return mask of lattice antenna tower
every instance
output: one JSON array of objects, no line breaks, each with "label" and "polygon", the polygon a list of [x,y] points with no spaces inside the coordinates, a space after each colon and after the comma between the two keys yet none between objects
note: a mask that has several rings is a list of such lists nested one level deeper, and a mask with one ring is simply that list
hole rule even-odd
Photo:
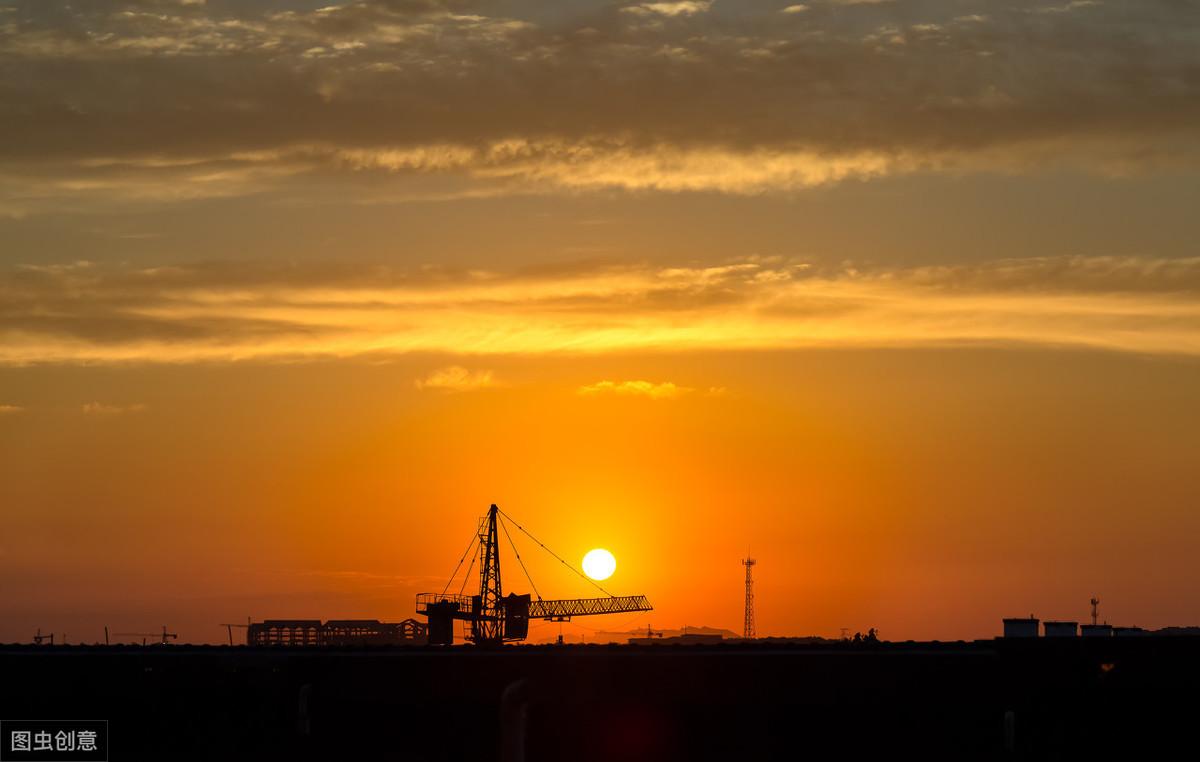
[{"label": "lattice antenna tower", "polygon": [[754,558],[747,557],[741,561],[745,569],[745,603],[743,637],[749,639],[756,638],[754,602],[754,591],[753,568],[757,562]]}]

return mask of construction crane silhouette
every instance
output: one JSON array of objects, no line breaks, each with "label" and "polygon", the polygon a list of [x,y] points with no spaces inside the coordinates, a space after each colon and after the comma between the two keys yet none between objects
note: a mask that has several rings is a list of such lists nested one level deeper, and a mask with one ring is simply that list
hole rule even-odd
[{"label": "construction crane silhouette", "polygon": [[168,645],[168,639],[177,639],[178,635],[174,633],[168,633],[165,625],[163,625],[161,633],[147,633],[133,632],[113,633],[113,635],[121,637],[143,637],[142,646],[148,645],[146,638],[156,637],[162,639],[155,645]]},{"label": "construction crane silhouette", "polygon": [[42,645],[44,641],[48,639],[50,645],[54,645],[54,634],[50,633],[46,635],[42,635],[40,628],[38,628],[37,633],[33,638],[35,645]]},{"label": "construction crane silhouette", "polygon": [[[453,643],[453,621],[458,620],[469,624],[470,630],[466,638],[478,646],[494,647],[509,641],[519,641],[527,638],[529,619],[563,622],[579,616],[651,611],[652,607],[644,595],[615,596],[576,569],[534,537],[511,517],[492,504],[442,592],[417,594],[416,612],[428,618],[429,643],[433,645],[449,645]],[[604,593],[606,597],[552,600],[542,599],[517,550],[508,529],[510,523],[566,567]],[[515,556],[537,598],[533,599],[531,595],[503,594],[501,579],[498,533],[502,528]],[[479,593],[468,596],[463,594],[475,560],[473,555],[458,595],[448,592],[462,564],[475,548],[479,549]]]},{"label": "construction crane silhouette", "polygon": [[251,618],[247,617],[247,624],[239,624],[223,623],[219,626],[225,626],[228,632],[229,644],[230,646],[234,645],[232,634],[232,630],[234,627],[246,629],[248,630],[251,624]]}]

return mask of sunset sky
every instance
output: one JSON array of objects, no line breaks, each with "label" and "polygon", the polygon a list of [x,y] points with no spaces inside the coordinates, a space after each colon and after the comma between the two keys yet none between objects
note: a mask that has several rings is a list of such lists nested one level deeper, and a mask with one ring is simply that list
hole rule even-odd
[{"label": "sunset sky", "polygon": [[[757,557],[759,635],[830,635],[877,626],[885,639],[991,638],[1005,615],[1084,620],[1095,593],[1109,622],[1148,627],[1200,624],[1200,15],[1190,0],[685,0],[641,3],[586,0],[0,0],[0,641],[27,641],[39,627],[77,641],[168,626],[188,642],[223,642],[223,623],[268,618],[410,618],[416,592],[441,591],[482,513],[494,501],[569,561],[604,546],[619,564],[606,589],[650,596],[652,614],[582,619],[563,628],[572,640],[606,628],[741,627],[743,556]],[[595,592],[527,542],[520,550],[545,598]],[[505,591],[530,589],[505,546]]]}]

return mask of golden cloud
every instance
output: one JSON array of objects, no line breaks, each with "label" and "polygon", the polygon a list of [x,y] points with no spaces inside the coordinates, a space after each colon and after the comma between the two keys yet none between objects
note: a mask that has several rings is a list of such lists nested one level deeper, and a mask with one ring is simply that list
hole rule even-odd
[{"label": "golden cloud", "polygon": [[640,380],[617,382],[605,380],[580,387],[576,393],[585,396],[591,396],[609,394],[629,396],[644,396],[653,399],[668,399],[692,392],[691,388],[679,386],[671,382],[656,383]]},{"label": "golden cloud", "polygon": [[435,390],[455,392],[471,391],[495,385],[492,370],[470,371],[462,366],[448,366],[434,371],[424,378],[415,381],[415,386],[420,390]]},{"label": "golden cloud", "polygon": [[677,0],[669,2],[652,2],[622,7],[622,12],[640,16],[659,15],[671,17],[692,15],[707,12],[712,7],[712,0]]},{"label": "golden cloud", "polygon": [[[867,347],[1025,345],[1086,348],[1153,354],[1200,355],[1200,259],[1078,258],[1004,260],[978,265],[871,270],[814,268],[800,261],[749,260],[708,267],[582,266],[573,271],[497,273],[423,270],[411,275],[382,269],[274,269],[237,265],[133,269],[80,264],[17,268],[1,275],[0,364],[239,361],[358,357],[425,352],[471,355]],[[458,368],[422,380],[430,388],[482,385],[493,381],[485,372]]]}]

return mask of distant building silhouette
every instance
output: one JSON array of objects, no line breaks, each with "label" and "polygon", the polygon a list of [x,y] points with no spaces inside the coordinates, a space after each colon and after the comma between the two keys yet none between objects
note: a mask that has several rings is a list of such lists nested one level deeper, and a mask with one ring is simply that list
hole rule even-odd
[{"label": "distant building silhouette", "polygon": [[1007,618],[1003,619],[1003,632],[1005,638],[1018,638],[1029,637],[1036,638],[1039,634],[1039,620],[1031,615],[1029,618]]},{"label": "distant building silhouette", "polygon": [[1046,637],[1070,637],[1075,638],[1078,634],[1078,622],[1072,621],[1047,621],[1043,623],[1044,633]]},{"label": "distant building silhouette", "polygon": [[1148,634],[1146,630],[1140,627],[1132,626],[1125,626],[1121,627],[1112,627],[1112,633],[1114,637],[1135,637],[1144,636]]},{"label": "distant building silhouette", "polygon": [[388,623],[375,620],[331,620],[323,623],[319,620],[270,620],[250,624],[247,631],[247,644],[253,646],[288,646],[303,647],[326,646],[403,645],[424,645],[427,641],[427,629],[425,624],[412,619],[407,619],[397,623]]},{"label": "distant building silhouette", "polygon": [[1085,624],[1080,627],[1080,634],[1084,637],[1111,637],[1113,628],[1108,624]]},{"label": "distant building silhouette", "polygon": [[711,645],[723,642],[723,636],[719,633],[684,633],[676,636],[666,637],[661,636],[655,637],[632,637],[627,641],[631,645]]},{"label": "distant building silhouette", "polygon": [[[1080,625],[1074,621],[1045,621],[1044,626],[1045,636],[1049,638],[1056,637],[1132,637],[1168,634],[1167,631],[1148,631],[1140,627],[1129,626],[1113,627],[1106,622],[1098,623],[1098,608],[1100,601],[1096,595],[1089,600],[1091,608],[1091,623]],[[1038,620],[1031,615],[1027,618],[1003,618],[1003,632],[1005,638],[1038,637]],[[1187,628],[1173,628],[1182,634]],[[1195,631],[1200,634],[1200,627]]]},{"label": "distant building silhouette", "polygon": [[[1134,626],[1123,626],[1115,627],[1107,623],[1095,624],[1079,624],[1073,621],[1045,621],[1044,632],[1046,638],[1081,637],[1133,637],[1171,634],[1172,627],[1161,631],[1149,631],[1143,628]],[[1003,618],[1003,638],[1037,638],[1039,620],[1032,616],[1025,618]],[[1181,634],[1200,634],[1200,628],[1173,628]]]}]

